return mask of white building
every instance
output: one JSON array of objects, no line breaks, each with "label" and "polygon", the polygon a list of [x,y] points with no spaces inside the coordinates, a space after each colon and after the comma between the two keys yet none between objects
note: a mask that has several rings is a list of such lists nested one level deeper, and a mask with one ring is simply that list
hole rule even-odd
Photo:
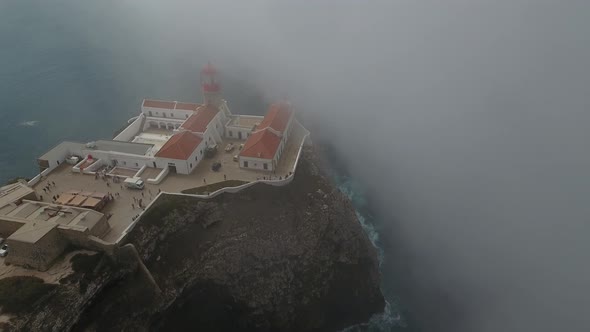
[{"label": "white building", "polygon": [[285,147],[293,124],[293,112],[289,103],[277,103],[272,105],[263,120],[255,130],[248,138],[239,156],[240,167],[271,171],[275,170]]},{"label": "white building", "polygon": [[203,95],[203,104],[145,99],[142,103],[140,114],[122,131],[112,141],[104,140],[88,143],[62,142],[39,158],[38,162],[41,169],[53,169],[72,155],[79,156],[84,159],[73,169],[80,172],[96,170],[102,165],[125,167],[135,169],[146,167],[165,169],[170,172],[182,174],[190,174],[204,157],[207,147],[221,143],[224,138],[244,140],[244,147],[239,154],[240,167],[271,171],[275,169],[288,138],[293,120],[293,113],[288,103],[272,104],[266,117],[245,115],[233,115],[221,95],[221,88],[217,80],[217,70],[209,64],[201,70],[201,87]]}]

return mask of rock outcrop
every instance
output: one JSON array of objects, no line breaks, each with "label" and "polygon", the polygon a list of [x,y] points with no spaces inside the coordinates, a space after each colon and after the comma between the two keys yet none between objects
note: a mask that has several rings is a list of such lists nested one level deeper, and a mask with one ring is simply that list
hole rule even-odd
[{"label": "rock outcrop", "polygon": [[[210,331],[331,331],[367,321],[372,315],[383,310],[384,302],[380,289],[380,278],[376,251],[363,231],[349,200],[335,188],[319,168],[313,152],[306,149],[292,183],[283,187],[257,184],[236,194],[223,194],[210,199],[165,194],[145,215],[128,237],[128,242],[134,246],[145,265],[103,289],[86,308],[74,329],[81,331],[157,330],[168,331],[197,330]],[[138,272],[147,268],[152,275]],[[153,281],[159,286],[154,292]]]}]

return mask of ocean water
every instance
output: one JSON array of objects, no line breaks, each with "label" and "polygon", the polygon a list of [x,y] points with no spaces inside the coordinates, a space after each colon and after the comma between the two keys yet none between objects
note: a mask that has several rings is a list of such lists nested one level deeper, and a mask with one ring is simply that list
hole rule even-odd
[{"label": "ocean water", "polygon": [[[173,52],[165,56],[153,51],[149,34],[129,23],[134,8],[111,12],[112,1],[102,1],[89,5],[70,0],[46,1],[24,0],[5,0],[0,2],[0,76],[0,184],[17,176],[32,177],[38,173],[36,158],[63,139],[84,142],[102,138],[108,139],[132,117],[139,112],[141,99],[149,98],[199,102],[198,69],[208,59],[208,54],[193,53],[191,62]],[[265,113],[265,104],[259,92],[241,77],[223,75],[224,93],[235,113],[261,114]],[[358,212],[359,219],[374,245],[380,248],[378,224],[367,205],[362,186],[344,172],[335,169],[333,176],[339,188],[349,196]],[[368,325],[349,329],[380,331],[407,327],[391,289],[384,282],[383,289],[388,301],[386,312],[373,318]],[[380,259],[386,254],[379,249]]]},{"label": "ocean water", "polygon": [[[332,167],[332,176],[339,190],[349,197],[357,213],[358,219],[373,245],[377,250],[380,267],[384,264],[385,254],[380,239],[380,233],[378,227],[378,222],[373,215],[367,203],[367,198],[363,186],[353,178],[349,176],[342,170]],[[367,331],[412,331],[409,327],[407,322],[402,315],[402,309],[393,291],[387,282],[390,270],[382,270],[382,283],[381,288],[386,300],[386,306],[382,314],[374,315],[368,323],[358,326],[351,327],[345,330],[346,332]]]},{"label": "ocean water", "polygon": [[390,267],[391,259],[388,255],[389,251],[385,243],[390,239],[382,239],[387,232],[385,224],[378,213],[367,187],[350,173],[349,169],[345,167],[341,157],[332,147],[330,143],[326,143],[323,147],[329,164],[330,175],[338,189],[350,199],[357,214],[358,219],[372,244],[377,250],[381,275],[381,287],[386,303],[383,313],[375,315],[367,323],[345,329],[346,332],[377,332],[382,331],[415,332],[419,331],[411,320],[416,318],[410,314],[397,294],[400,284],[392,281],[396,279],[394,274],[399,267]]},{"label": "ocean water", "polygon": [[[30,0],[2,0],[0,4],[0,95],[0,182],[19,176],[31,177],[37,173],[36,158],[62,140],[87,141],[104,138],[112,138],[113,133],[139,112],[142,98],[149,98],[199,102],[199,69],[211,56],[192,50],[189,58],[181,48],[166,54],[154,42],[152,32],[133,23],[134,7],[119,5],[113,10],[118,1],[108,0],[87,4],[69,0],[44,1]],[[265,110],[256,91],[238,79],[225,74],[223,83],[226,94],[231,97],[231,105],[249,104],[249,109],[233,108],[238,112],[263,114]]]}]

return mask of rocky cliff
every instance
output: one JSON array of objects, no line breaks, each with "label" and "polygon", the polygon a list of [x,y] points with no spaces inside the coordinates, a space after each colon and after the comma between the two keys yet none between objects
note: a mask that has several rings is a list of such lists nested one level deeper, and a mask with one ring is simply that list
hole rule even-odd
[{"label": "rocky cliff", "polygon": [[143,263],[136,270],[110,282],[92,297],[73,329],[78,331],[161,330],[165,331],[198,330],[233,331],[237,330],[276,331],[329,331],[364,322],[384,307],[376,252],[363,231],[348,199],[334,187],[320,169],[314,153],[306,149],[292,184],[282,187],[258,184],[235,194],[225,194],[209,199],[172,195],[165,195],[149,210],[128,237],[128,242],[136,248]]}]

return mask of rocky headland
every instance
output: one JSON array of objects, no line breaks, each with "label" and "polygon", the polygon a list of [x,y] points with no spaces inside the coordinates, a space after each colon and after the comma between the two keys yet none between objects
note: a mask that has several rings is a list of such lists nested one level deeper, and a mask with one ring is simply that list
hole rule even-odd
[{"label": "rocky headland", "polygon": [[308,147],[303,154],[293,181],[287,186],[279,187],[263,184],[257,184],[235,194],[225,193],[209,199],[177,195],[162,195],[130,233],[125,244],[112,257],[103,254],[77,258],[80,262],[73,275],[67,277],[3,326],[9,330],[139,331],[156,330],[169,331],[197,330],[234,331],[333,331],[368,321],[371,316],[384,310],[384,300],[380,290],[380,278],[376,251],[363,231],[349,200],[337,190],[323,171],[316,153]]}]

